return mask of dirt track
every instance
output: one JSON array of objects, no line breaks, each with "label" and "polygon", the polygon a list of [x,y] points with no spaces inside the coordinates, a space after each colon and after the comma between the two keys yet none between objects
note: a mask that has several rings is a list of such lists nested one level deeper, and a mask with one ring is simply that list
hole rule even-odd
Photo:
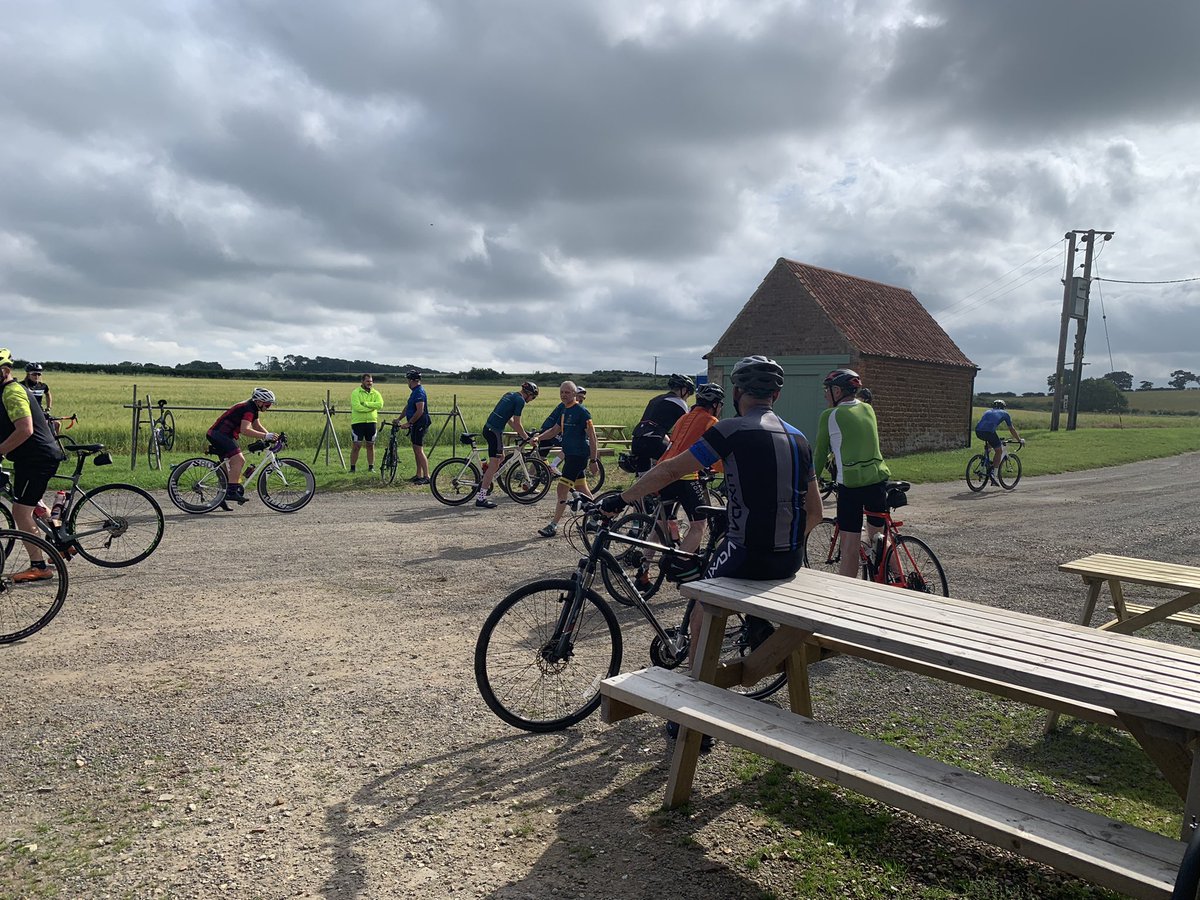
[{"label": "dirt track", "polygon": [[[730,770],[736,755],[722,746],[702,765],[691,813],[657,815],[666,773],[659,724],[643,717],[610,729],[595,719],[560,735],[530,736],[510,730],[486,711],[474,686],[470,659],[480,622],[496,601],[522,580],[570,570],[576,556],[562,539],[539,538],[550,504],[485,511],[443,508],[426,493],[389,491],[320,496],[302,513],[281,517],[254,501],[232,514],[185,517],[159,495],[169,520],[163,544],[150,560],[129,570],[105,571],[74,560],[68,606],[46,630],[0,653],[0,896],[57,888],[61,896],[286,897],[757,897],[766,889],[785,897],[802,862],[768,861],[753,869],[742,864],[750,851],[773,840],[753,795]],[[1076,617],[1082,594],[1077,582],[1055,572],[1057,563],[1097,550],[1194,563],[1198,454],[1117,469],[1025,480],[1014,494],[969,494],[962,483],[914,488],[906,528],[932,544],[948,570],[952,595],[1065,619]],[[818,715],[860,727],[896,697],[952,712],[959,699],[904,677],[872,679],[869,693],[852,667],[834,663],[818,677]],[[626,636],[626,668],[644,665],[647,638],[635,627]],[[945,831],[914,824],[912,846],[945,842]],[[1192,642],[1191,633],[1165,627],[1149,636]],[[995,858],[964,843],[968,860]]]}]

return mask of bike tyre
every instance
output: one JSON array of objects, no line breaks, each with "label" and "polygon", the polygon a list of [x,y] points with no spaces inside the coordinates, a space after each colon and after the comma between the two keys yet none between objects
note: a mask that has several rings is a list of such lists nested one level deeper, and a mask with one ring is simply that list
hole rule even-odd
[{"label": "bike tyre", "polygon": [[519,461],[509,466],[503,474],[501,487],[504,492],[516,502],[523,505],[531,505],[545,497],[554,478],[547,464],[539,457],[532,455],[525,457],[523,464]]},{"label": "bike tyre", "polygon": [[[430,488],[433,495],[439,502],[451,506],[458,506],[468,502],[478,494],[481,477],[478,467],[467,458],[453,457],[444,461],[433,469],[430,480]],[[470,476],[470,484],[464,483],[463,479],[464,473]]]},{"label": "bike tyre", "polygon": [[[0,503],[0,529],[8,531],[17,531],[16,524],[10,509],[6,503]],[[0,549],[5,559],[9,556],[14,545],[15,537],[8,537],[0,542]]]},{"label": "bike tyre", "polygon": [[160,443],[163,451],[168,452],[173,450],[175,438],[175,421],[173,415],[170,411],[164,411],[161,419],[162,423],[161,439]]},{"label": "bike tyre", "polygon": [[591,474],[590,465],[585,467],[583,475],[589,494],[595,496],[602,488],[606,480],[606,474],[604,465],[602,460],[596,459],[596,475]]},{"label": "bike tyre", "polygon": [[623,647],[621,630],[613,610],[594,590],[586,589],[570,658],[566,661],[552,664],[541,655],[557,628],[563,604],[571,602],[578,583],[575,579],[542,579],[522,586],[505,597],[489,614],[482,627],[475,646],[474,667],[477,686],[488,708],[507,724],[531,732],[550,732],[564,729],[587,718],[600,705],[599,681],[619,673]]},{"label": "bike tyre", "polygon": [[151,431],[146,450],[148,464],[151,469],[160,470],[162,465],[161,454],[161,446],[155,429],[151,427]]},{"label": "bike tyre", "polygon": [[9,552],[0,563],[0,644],[8,644],[30,636],[44,627],[59,613],[66,599],[69,583],[67,567],[60,552],[44,538],[12,529],[1,529],[0,543],[12,547],[19,541],[31,543],[41,551],[43,558],[54,571],[52,582],[42,581],[20,584],[12,581],[12,576],[24,566],[29,558],[26,552]]},{"label": "bike tyre", "polygon": [[837,533],[835,520],[831,518],[823,518],[805,538],[805,567],[837,574],[840,564],[840,541],[834,537]]},{"label": "bike tyre", "polygon": [[[159,546],[164,532],[165,520],[161,507],[151,494],[133,484],[113,483],[88,490],[73,506],[67,524],[69,539],[79,555],[93,564],[107,568],[119,568],[133,565],[147,558]],[[102,544],[96,541],[103,537],[99,533],[86,536],[78,536],[101,525],[101,515],[108,537]],[[136,538],[126,539],[132,528]],[[95,522],[88,521],[93,516],[98,517]]]},{"label": "bike tyre", "polygon": [[[225,470],[221,465],[205,457],[194,457],[174,466],[168,478],[168,497],[176,507],[189,514],[203,514],[211,511],[225,501],[228,488],[228,482]],[[194,476],[197,469],[204,473],[193,479],[188,476]]]},{"label": "bike tyre", "polygon": [[380,465],[379,474],[384,485],[389,485],[394,482],[398,468],[398,449],[394,443],[390,443],[384,454],[383,458]]},{"label": "bike tyre", "polygon": [[[720,662],[726,664],[739,661],[751,652],[749,643],[746,619],[742,614],[733,613],[726,619],[725,634],[723,639]],[[763,700],[773,695],[786,684],[787,677],[785,672],[776,672],[764,677],[751,686],[732,685],[729,689],[754,700]],[[667,668],[675,667],[664,663],[671,661],[657,635],[651,644],[650,655],[654,664]],[[689,600],[684,612],[684,621],[689,623],[696,600]],[[666,629],[669,635],[674,636],[679,629]]]},{"label": "bike tyre", "polygon": [[986,463],[985,455],[975,454],[968,463],[965,472],[965,477],[968,488],[975,493],[981,492],[987,484]]},{"label": "bike tyre", "polygon": [[[316,486],[314,473],[308,465],[294,458],[276,458],[274,465],[264,465],[259,472],[256,486],[258,495],[264,504],[273,510],[282,513],[293,513],[303,508],[314,498]],[[287,470],[294,470],[294,476],[302,480],[303,488],[294,480],[285,481]]]},{"label": "bike tyre", "polygon": [[906,550],[899,558],[899,570],[905,574],[905,584],[901,586],[911,590],[947,597],[949,596],[948,582],[942,565],[930,547],[922,540],[913,536],[901,535],[896,538],[896,543],[890,547],[885,558],[884,571],[892,571],[893,554],[899,553],[902,546]]},{"label": "bike tyre", "polygon": [[997,477],[1002,488],[1007,491],[1013,490],[1020,481],[1022,469],[1020,457],[1016,455],[1008,455],[1002,462],[997,473]]},{"label": "bike tyre", "polygon": [[[644,569],[648,579],[647,585],[638,585],[640,594],[646,601],[660,589],[665,577],[660,561],[646,560],[646,550],[640,547],[613,542],[609,548],[623,570],[635,583],[638,572]],[[641,513],[632,513],[616,520],[610,527],[609,532],[616,532],[645,540],[656,540],[656,519]],[[626,587],[611,573],[609,565],[601,565],[601,578],[609,595],[623,606],[634,606],[634,601],[624,593]]]}]

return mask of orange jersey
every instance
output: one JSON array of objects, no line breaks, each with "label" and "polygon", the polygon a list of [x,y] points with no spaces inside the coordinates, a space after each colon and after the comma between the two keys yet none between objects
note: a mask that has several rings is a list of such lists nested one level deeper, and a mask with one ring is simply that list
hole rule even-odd
[{"label": "orange jersey", "polygon": [[[658,462],[663,462],[688,450],[707,430],[719,421],[709,410],[697,405],[677,421],[671,433],[671,444]],[[680,480],[694,480],[698,478],[698,473],[689,473]],[[723,471],[722,463],[718,461],[713,467],[715,471]]]}]

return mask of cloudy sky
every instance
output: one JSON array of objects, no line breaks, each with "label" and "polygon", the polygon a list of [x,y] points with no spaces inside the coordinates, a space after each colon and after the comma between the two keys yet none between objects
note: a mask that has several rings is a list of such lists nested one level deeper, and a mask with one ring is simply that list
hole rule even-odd
[{"label": "cloudy sky", "polygon": [[[1200,276],[1200,53],[1200,3],[1114,0],[677,0],[345,0],[143,0],[0,0],[0,288],[6,344],[21,358],[173,364],[199,358],[235,367],[290,353],[364,358],[456,370],[477,364],[506,370],[632,368],[699,371],[701,359],[780,255],[912,289],[978,366],[980,389],[1043,390],[1057,347],[1067,229],[1115,230],[1097,260],[1100,277],[1150,282]],[[1173,368],[1199,369],[1200,282],[1137,286],[1113,281],[1093,289],[1086,375],[1121,369],[1161,384]]]}]

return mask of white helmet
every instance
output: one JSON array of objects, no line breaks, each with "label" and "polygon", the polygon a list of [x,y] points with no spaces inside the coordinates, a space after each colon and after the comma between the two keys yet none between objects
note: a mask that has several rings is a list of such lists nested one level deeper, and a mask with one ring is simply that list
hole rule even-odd
[{"label": "white helmet", "polygon": [[274,393],[268,389],[262,388],[256,388],[253,392],[250,399],[255,401],[274,404],[276,400]]}]

